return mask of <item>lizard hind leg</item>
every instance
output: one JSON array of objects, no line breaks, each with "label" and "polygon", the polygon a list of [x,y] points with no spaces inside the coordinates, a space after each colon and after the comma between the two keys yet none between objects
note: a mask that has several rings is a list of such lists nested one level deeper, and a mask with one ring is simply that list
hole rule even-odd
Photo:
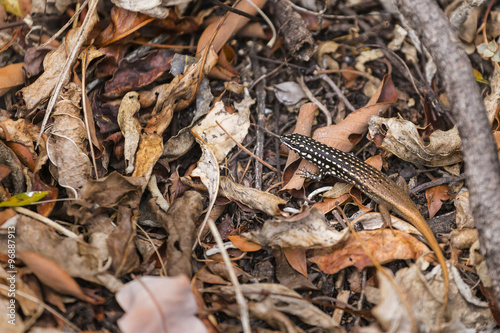
[{"label": "lizard hind leg", "polygon": [[382,233],[383,236],[383,230],[388,227],[389,228],[390,228],[392,232],[394,237],[396,236],[395,232],[392,226],[391,218],[390,213],[387,207],[383,204],[379,204],[378,207],[378,209],[381,215],[383,222],[382,229],[381,227]]}]

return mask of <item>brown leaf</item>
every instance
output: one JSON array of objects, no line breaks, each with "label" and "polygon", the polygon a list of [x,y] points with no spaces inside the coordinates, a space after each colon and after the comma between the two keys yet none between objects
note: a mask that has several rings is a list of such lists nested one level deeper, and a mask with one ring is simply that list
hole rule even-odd
[{"label": "brown leaf", "polygon": [[127,92],[133,90],[137,90],[155,81],[167,71],[170,70],[170,63],[173,57],[174,53],[172,50],[166,49],[161,49],[163,50],[153,51],[145,57],[134,61],[128,61],[127,59],[123,59],[119,64],[117,69],[112,78],[105,83],[104,92],[104,98],[113,99],[122,96]]},{"label": "brown leaf", "polygon": [[2,96],[12,88],[18,86],[25,84],[25,74],[23,68],[25,63],[17,63],[11,64],[0,68],[0,96]]},{"label": "brown leaf", "polygon": [[450,195],[448,194],[451,189],[448,185],[444,184],[427,189],[425,192],[427,200],[427,204],[429,212],[429,218],[433,218],[440,209],[442,207],[443,201],[450,199]]},{"label": "brown leaf", "polygon": [[232,236],[228,236],[228,238],[236,247],[242,251],[247,252],[252,252],[259,251],[262,247],[263,246],[254,243],[238,235],[234,235]]},{"label": "brown leaf", "polygon": [[[368,250],[375,258],[379,263],[384,264],[399,259],[416,259],[429,252],[427,246],[409,234],[398,230],[394,230],[384,229],[385,230],[363,231],[357,233]],[[325,249],[313,250],[310,254],[309,260],[317,264],[322,271],[328,274],[334,274],[346,267],[355,266],[360,272],[363,268],[374,265],[363,250],[355,237],[350,236],[343,244],[331,249]]]},{"label": "brown leaf", "polygon": [[128,41],[132,37],[131,34],[139,28],[152,21],[153,18],[143,14],[121,8],[116,6],[111,9],[111,21],[104,31],[103,31],[95,38],[94,45],[99,47],[103,47],[116,42],[120,41],[123,43]]},{"label": "brown leaf", "polygon": [[297,271],[306,277],[308,277],[307,270],[306,254],[304,249],[292,248],[285,248],[284,247],[283,252],[289,264]]},{"label": "brown leaf", "polygon": [[7,144],[7,146],[14,152],[19,159],[21,163],[27,167],[32,171],[34,171],[35,166],[32,154],[30,152],[26,147],[21,144],[14,142],[9,141],[5,143]]},{"label": "brown leaf", "polygon": [[130,272],[139,266],[140,260],[136,248],[134,240],[135,240],[136,232],[132,220],[132,213],[130,207],[119,206],[116,222],[117,226],[109,235],[106,242],[108,246],[109,253],[112,258],[112,265],[116,276],[118,277]]},{"label": "brown leaf", "polygon": [[50,186],[41,180],[38,172],[34,174],[33,187],[33,191],[50,191],[43,199],[45,201],[54,200],[54,201],[40,204],[36,206],[38,213],[44,216],[49,216],[57,202],[55,200],[58,198],[58,188],[54,186]]},{"label": "brown leaf", "polygon": [[169,275],[173,276],[181,274],[191,277],[192,273],[191,260],[192,262],[192,249],[195,239],[196,224],[203,211],[202,195],[195,191],[186,191],[183,196],[175,200],[166,213],[157,208],[156,215],[158,221],[168,233],[167,246],[167,270]]},{"label": "brown leaf", "polygon": [[83,293],[83,291],[75,280],[65,271],[54,262],[36,253],[28,251],[18,251],[17,255],[33,272],[41,282],[50,287],[59,293],[72,296],[89,303],[98,304],[95,300]]}]

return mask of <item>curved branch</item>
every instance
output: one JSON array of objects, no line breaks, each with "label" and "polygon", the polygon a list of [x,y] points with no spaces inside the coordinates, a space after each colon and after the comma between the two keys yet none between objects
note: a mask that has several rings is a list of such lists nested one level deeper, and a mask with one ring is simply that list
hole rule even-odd
[{"label": "curved branch", "polygon": [[443,12],[434,0],[395,0],[398,8],[411,27],[417,32],[421,40],[432,56],[445,86],[448,98],[451,104],[451,112],[461,137],[472,211],[479,236],[482,252],[485,257],[497,299],[500,295],[500,247],[498,243],[500,236],[500,225],[497,221],[500,216],[500,165],[494,141],[479,88],[475,80],[469,60]]}]

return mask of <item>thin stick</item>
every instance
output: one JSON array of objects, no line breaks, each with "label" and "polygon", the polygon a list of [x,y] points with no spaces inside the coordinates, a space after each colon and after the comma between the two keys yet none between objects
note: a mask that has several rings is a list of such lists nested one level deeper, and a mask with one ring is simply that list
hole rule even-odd
[{"label": "thin stick", "polygon": [[86,133],[88,138],[93,165],[96,179],[98,180],[99,178],[95,155],[93,147],[94,146],[92,140],[90,130],[90,123],[88,114],[92,112],[87,109],[87,96],[85,88],[86,86],[86,78],[87,56],[89,47],[87,47],[85,51],[82,63],[82,78],[81,82],[82,84],[81,88],[82,94],[82,104],[85,123]]},{"label": "thin stick", "polygon": [[352,112],[356,111],[356,110],[345,96],[340,89],[335,83],[333,80],[331,80],[329,76],[325,74],[320,74],[319,77],[329,84],[332,89],[334,90],[337,95],[343,102],[348,109]]},{"label": "thin stick", "polygon": [[275,168],[256,156],[256,155],[251,152],[237,141],[234,137],[225,130],[220,123],[216,120],[216,124],[223,130],[228,137],[232,140],[243,150],[248,154],[253,157],[265,166],[272,170],[272,171],[277,172],[276,168]]},{"label": "thin stick", "polygon": [[[51,307],[46,304],[42,301],[35,297],[24,292],[20,290],[16,290],[16,295],[23,297],[35,303],[40,304],[43,308],[62,321],[70,328],[76,332],[81,332],[81,329],[72,323],[67,319]],[[0,289],[4,290],[9,291],[9,287],[5,285],[0,283]]]},{"label": "thin stick", "polygon": [[86,30],[90,24],[90,21],[94,15],[97,7],[98,0],[93,0],[89,6],[88,12],[82,25],[80,28],[79,34],[73,48],[70,53],[60,73],[58,78],[57,83],[51,95],[42,124],[40,128],[40,132],[37,140],[36,147],[38,147],[42,134],[44,133],[45,127],[52,112],[58,98],[61,90],[66,81],[64,78],[68,75],[71,67],[83,42],[87,31]]},{"label": "thin stick", "polygon": [[79,242],[83,242],[79,237],[79,236],[55,222],[50,219],[30,210],[27,209],[23,207],[14,207],[14,210],[20,214],[22,214],[33,218],[42,222],[51,227],[55,229],[61,233],[66,236],[74,239]]},{"label": "thin stick", "polygon": [[330,113],[324,104],[323,104],[318,100],[317,100],[309,89],[305,84],[302,76],[300,76],[297,80],[302,89],[309,99],[312,102],[316,105],[317,105],[319,109],[323,112],[326,118],[326,126],[330,126],[332,123],[332,118]]}]

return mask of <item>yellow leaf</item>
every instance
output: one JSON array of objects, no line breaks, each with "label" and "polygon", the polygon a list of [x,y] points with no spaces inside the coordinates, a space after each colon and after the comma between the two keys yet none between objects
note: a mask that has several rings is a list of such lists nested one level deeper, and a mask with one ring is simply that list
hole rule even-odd
[{"label": "yellow leaf", "polygon": [[32,191],[34,192],[20,193],[0,203],[0,207],[13,207],[24,206],[32,204],[39,201],[40,200],[48,194],[49,194],[49,191]]}]

